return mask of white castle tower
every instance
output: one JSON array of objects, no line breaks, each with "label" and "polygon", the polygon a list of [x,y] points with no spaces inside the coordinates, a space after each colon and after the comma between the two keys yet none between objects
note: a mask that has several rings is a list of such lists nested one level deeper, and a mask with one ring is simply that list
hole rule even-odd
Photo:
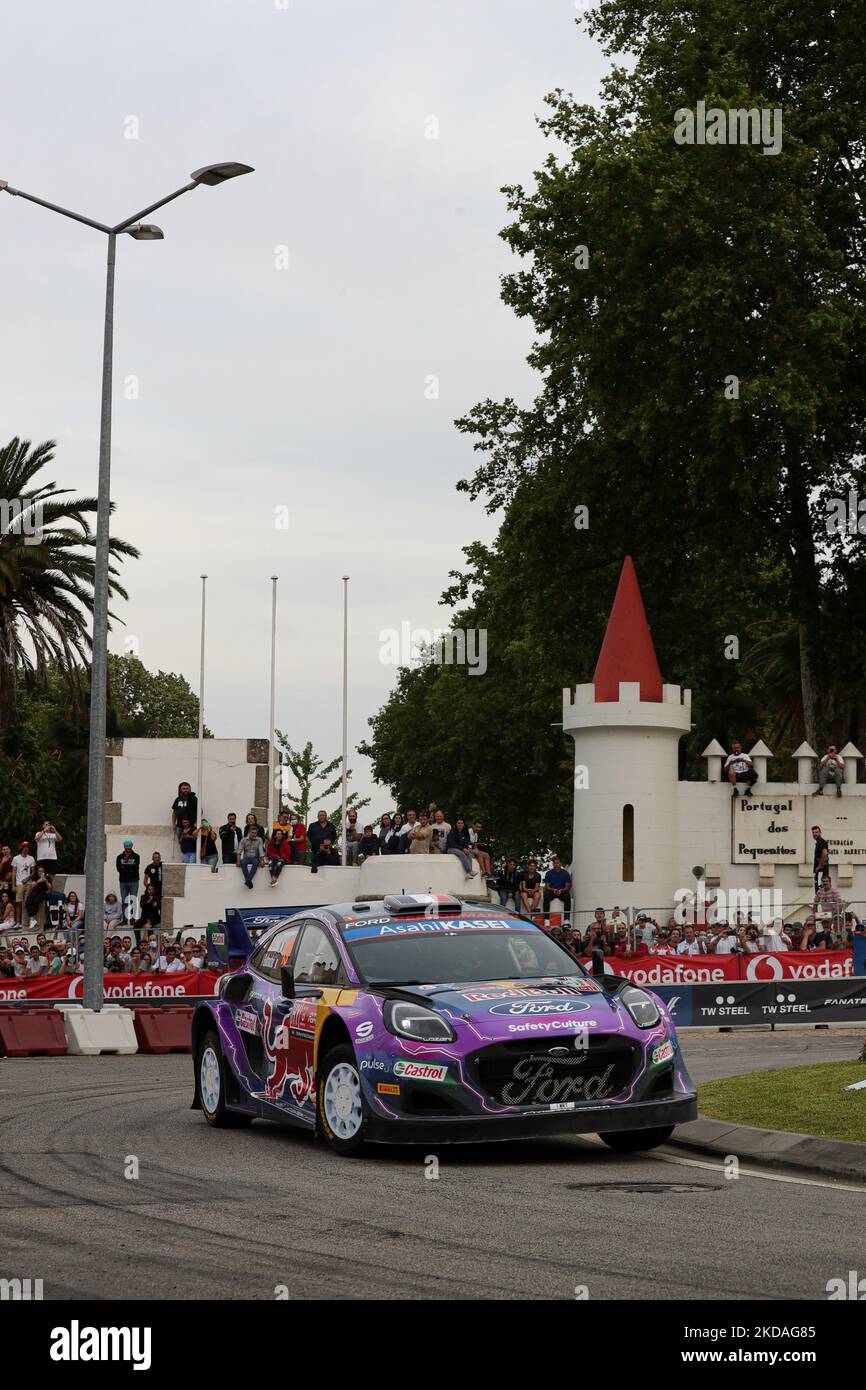
[{"label": "white castle tower", "polygon": [[563,728],[576,741],[572,865],[574,907],[612,906],[617,904],[660,908],[669,903],[680,870],[678,811],[678,741],[690,728],[691,692],[676,685],[663,684],[631,556],[626,556],[592,682],[563,692]]}]

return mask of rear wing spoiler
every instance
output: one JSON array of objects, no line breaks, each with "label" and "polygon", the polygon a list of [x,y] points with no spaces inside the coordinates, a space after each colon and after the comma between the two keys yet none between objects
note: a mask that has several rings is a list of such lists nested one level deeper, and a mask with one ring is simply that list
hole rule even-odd
[{"label": "rear wing spoiler", "polygon": [[248,932],[242,916],[238,909],[227,908],[225,921],[207,924],[207,965],[212,968],[223,969],[234,969],[246,961],[253,949],[254,944]]}]

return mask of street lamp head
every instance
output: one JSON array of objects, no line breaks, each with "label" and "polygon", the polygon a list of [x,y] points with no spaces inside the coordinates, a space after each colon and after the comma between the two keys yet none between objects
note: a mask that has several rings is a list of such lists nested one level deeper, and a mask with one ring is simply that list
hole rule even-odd
[{"label": "street lamp head", "polygon": [[164,234],[161,228],[153,224],[146,224],[138,223],[124,229],[134,239],[141,241],[152,241],[164,239]]},{"label": "street lamp head", "polygon": [[0,191],[8,189],[8,182],[4,180],[0,180]]},{"label": "street lamp head", "polygon": [[238,176],[254,171],[252,167],[242,163],[234,162],[226,162],[206,166],[191,173],[190,177],[195,183],[215,186]]}]

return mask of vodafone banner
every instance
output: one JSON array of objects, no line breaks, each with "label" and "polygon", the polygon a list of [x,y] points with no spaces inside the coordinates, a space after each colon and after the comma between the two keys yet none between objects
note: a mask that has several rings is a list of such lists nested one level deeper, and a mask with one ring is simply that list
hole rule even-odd
[{"label": "vodafone banner", "polygon": [[[114,974],[104,975],[104,993],[106,1002],[135,1001],[141,1002],[152,999],[182,999],[187,996],[214,995],[217,972],[202,970],[159,975],[143,974],[136,975]],[[81,1000],[83,995],[83,975],[57,975],[29,980],[0,979],[0,1003],[27,1000]]]},{"label": "vodafone banner", "polygon": [[604,959],[606,972],[629,976],[635,983],[651,987],[659,985],[710,984],[740,981],[767,983],[776,980],[825,980],[853,978],[854,972],[852,951],[825,951],[762,953],[755,955],[703,955],[683,956],[659,954],[632,959],[613,957]]}]

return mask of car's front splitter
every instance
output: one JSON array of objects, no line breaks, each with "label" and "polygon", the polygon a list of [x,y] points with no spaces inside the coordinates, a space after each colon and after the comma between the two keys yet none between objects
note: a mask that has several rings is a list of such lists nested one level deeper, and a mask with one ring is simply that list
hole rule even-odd
[{"label": "car's front splitter", "polygon": [[365,1124],[365,1139],[371,1142],[395,1144],[430,1143],[468,1143],[512,1140],[569,1134],[600,1133],[661,1128],[697,1119],[697,1101],[695,1093],[668,1099],[618,1106],[579,1107],[572,1110],[541,1109],[505,1116],[427,1117],[389,1120],[371,1116]]}]

